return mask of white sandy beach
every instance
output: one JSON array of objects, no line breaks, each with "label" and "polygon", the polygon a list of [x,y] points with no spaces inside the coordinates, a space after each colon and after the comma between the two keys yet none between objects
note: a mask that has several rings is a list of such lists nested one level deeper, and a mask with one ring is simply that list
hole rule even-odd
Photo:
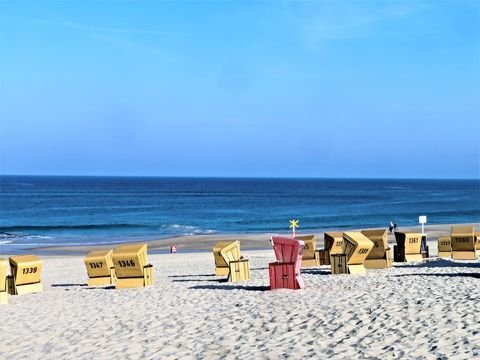
[{"label": "white sandy beach", "polygon": [[[365,358],[394,359],[469,359],[480,356],[480,291],[480,261],[453,261],[434,258],[418,264],[396,264],[388,270],[368,270],[366,276],[330,275],[329,266],[307,269],[303,273],[307,288],[303,290],[268,290],[268,262],[274,261],[273,250],[242,251],[251,261],[252,281],[239,283],[226,283],[214,276],[214,263],[212,253],[153,254],[148,257],[155,268],[155,285],[149,288],[121,290],[87,287],[85,267],[81,256],[42,256],[44,291],[40,293],[9,297],[9,305],[0,306],[2,325],[0,359],[213,359],[224,358],[228,359],[329,358],[342,359]],[[436,253],[434,242],[430,242],[431,252]]]}]

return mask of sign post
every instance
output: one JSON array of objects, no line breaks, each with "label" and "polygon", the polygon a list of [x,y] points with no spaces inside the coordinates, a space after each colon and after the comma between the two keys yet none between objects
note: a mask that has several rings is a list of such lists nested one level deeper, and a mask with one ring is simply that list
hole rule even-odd
[{"label": "sign post", "polygon": [[427,216],[419,216],[419,223],[421,224],[422,228],[422,235],[425,235],[424,228],[424,224],[427,223]]}]

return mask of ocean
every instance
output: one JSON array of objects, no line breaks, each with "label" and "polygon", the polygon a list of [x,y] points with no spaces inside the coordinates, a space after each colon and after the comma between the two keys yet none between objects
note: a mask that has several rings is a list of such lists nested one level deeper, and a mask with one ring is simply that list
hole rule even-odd
[{"label": "ocean", "polygon": [[112,243],[163,238],[188,234],[257,233],[262,232],[287,233],[290,219],[299,219],[300,233],[332,229],[343,229],[385,227],[394,220],[401,226],[418,225],[418,215],[427,215],[429,224],[456,223],[478,223],[480,219],[480,180],[429,180],[327,179],[171,178],[137,177],[74,177],[52,176],[0,176],[0,253],[11,253],[32,247]]}]

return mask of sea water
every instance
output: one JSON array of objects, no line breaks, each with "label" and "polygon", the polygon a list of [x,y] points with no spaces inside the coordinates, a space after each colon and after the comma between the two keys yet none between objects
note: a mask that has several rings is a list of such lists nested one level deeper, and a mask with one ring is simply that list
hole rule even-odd
[{"label": "sea water", "polygon": [[401,226],[412,226],[418,224],[418,215],[427,215],[429,224],[454,223],[471,223],[480,221],[480,180],[295,179],[198,178],[105,177],[0,176],[0,252],[11,252],[27,247],[84,244],[99,244],[162,238],[186,234],[257,233],[287,233],[290,219],[299,219],[300,232],[309,232],[327,229],[343,229],[387,227],[390,221],[395,221]]}]

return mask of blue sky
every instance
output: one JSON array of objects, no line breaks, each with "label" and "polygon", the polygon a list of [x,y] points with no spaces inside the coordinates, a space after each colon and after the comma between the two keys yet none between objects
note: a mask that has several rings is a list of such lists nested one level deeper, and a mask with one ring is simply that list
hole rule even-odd
[{"label": "blue sky", "polygon": [[260,2],[152,2],[75,2],[30,2],[0,1],[0,174],[140,175],[164,176],[244,176],[444,178],[480,178],[480,5],[479,1],[317,2],[264,1]]}]

